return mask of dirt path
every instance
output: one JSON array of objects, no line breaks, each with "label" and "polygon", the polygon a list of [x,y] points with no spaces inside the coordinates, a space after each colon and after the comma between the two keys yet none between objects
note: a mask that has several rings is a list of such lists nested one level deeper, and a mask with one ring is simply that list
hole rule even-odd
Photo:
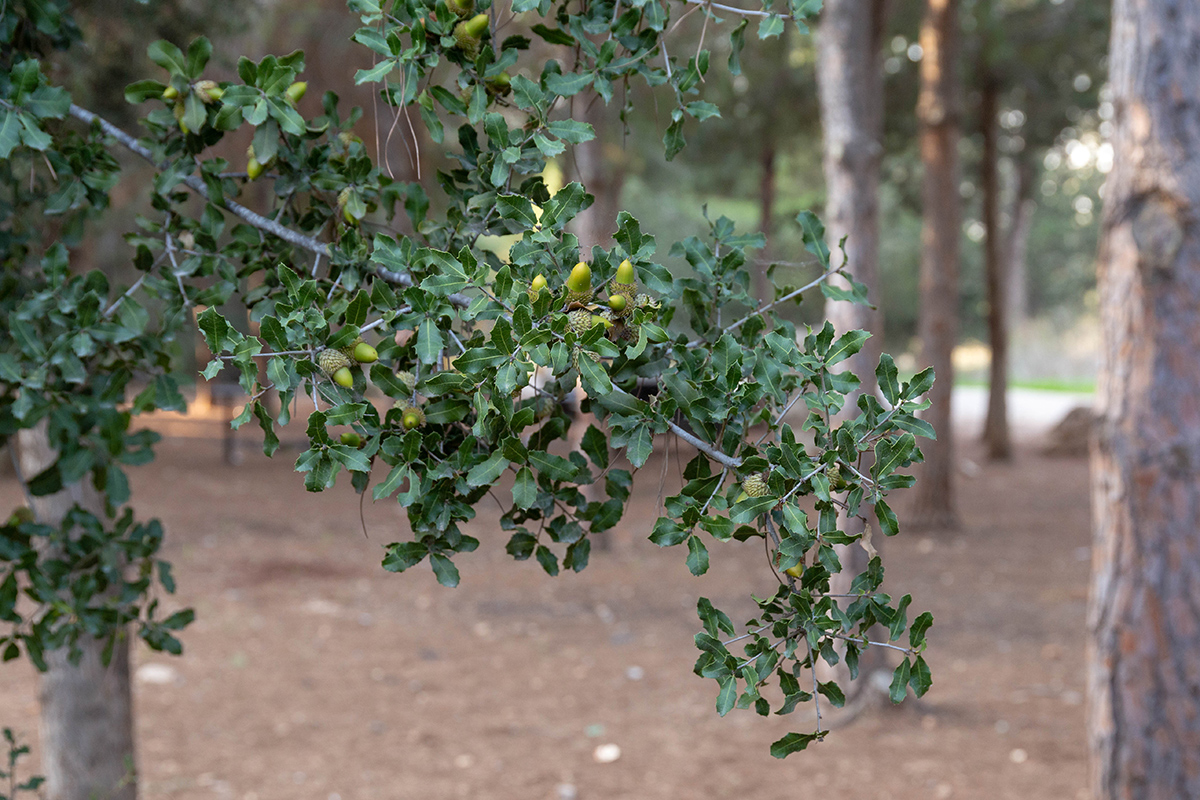
[{"label": "dirt path", "polygon": [[[716,717],[714,683],[693,676],[696,597],[706,595],[741,622],[752,612],[745,596],[773,589],[760,546],[714,546],[713,570],[702,579],[689,576],[679,549],[663,551],[645,540],[653,520],[660,463],[651,462],[612,552],[596,555],[585,573],[549,579],[532,563],[515,564],[505,556],[495,510],[484,505],[472,531],[484,545],[460,562],[464,584],[456,591],[440,588],[426,567],[398,577],[378,568],[382,544],[406,537],[402,513],[393,503],[368,504],[369,541],[359,529],[357,498],[346,484],[325,495],[306,495],[284,452],[271,462],[252,454],[238,469],[222,466],[219,440],[167,439],[154,466],[134,474],[134,493],[145,514],[163,519],[180,589],[173,603],[195,606],[199,620],[185,632],[185,656],[174,659],[138,649],[137,719],[144,798],[318,800],[475,798],[479,800],[690,800],[756,797],[1067,799],[1081,797],[1085,779],[1081,669],[1089,539],[1085,461],[1047,460],[1023,450],[1012,465],[990,466],[969,445],[965,452],[982,470],[961,484],[966,529],[959,535],[935,538],[905,533],[887,543],[889,591],[914,594],[914,607],[935,613],[928,657],[935,685],[924,701],[871,715],[783,763],[768,756],[770,741],[811,723],[797,715],[762,719],[747,711]],[[36,678],[23,661],[0,672],[0,722],[36,739]],[[0,481],[0,509],[20,502],[16,485]],[[593,752],[606,743],[620,746],[618,760],[597,764]]]}]

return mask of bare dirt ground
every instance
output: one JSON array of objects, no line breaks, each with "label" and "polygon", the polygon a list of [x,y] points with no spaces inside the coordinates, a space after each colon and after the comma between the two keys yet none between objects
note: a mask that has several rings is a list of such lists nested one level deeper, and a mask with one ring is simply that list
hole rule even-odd
[{"label": "bare dirt ground", "polygon": [[[954,535],[905,531],[885,543],[888,591],[914,594],[913,609],[934,612],[928,655],[935,683],[925,699],[871,713],[784,762],[769,756],[768,745],[788,731],[812,729],[802,714],[764,719],[747,710],[715,715],[715,683],[693,676],[696,597],[707,596],[741,622],[753,613],[748,594],[774,590],[759,544],[713,545],[713,569],[701,579],[689,576],[680,549],[661,550],[645,539],[654,520],[661,461],[650,462],[611,552],[595,553],[586,572],[549,578],[532,562],[514,563],[505,554],[494,507],[483,505],[471,532],[484,542],[477,553],[458,559],[464,582],[455,591],[441,588],[426,565],[399,576],[379,569],[382,545],[408,535],[401,509],[391,502],[366,506],[370,540],[360,531],[358,501],[344,478],[333,492],[309,496],[290,467],[296,453],[282,451],[270,462],[252,449],[240,468],[222,464],[218,422],[164,440],[157,463],[134,473],[134,496],[144,516],[160,516],[169,532],[164,555],[175,563],[180,592],[169,604],[197,609],[180,659],[136,648],[139,766],[144,797],[178,800],[543,799],[714,800],[726,798],[964,798],[1060,800],[1086,796],[1082,663],[1089,545],[1086,461],[1044,459],[1029,445],[1008,465],[988,465],[969,441],[962,454],[976,464],[960,482],[964,529]],[[23,659],[0,671],[0,725],[11,725],[37,748],[36,675]],[[0,509],[20,502],[14,482],[0,478]],[[620,746],[618,760],[598,764],[593,752],[606,743]]]}]

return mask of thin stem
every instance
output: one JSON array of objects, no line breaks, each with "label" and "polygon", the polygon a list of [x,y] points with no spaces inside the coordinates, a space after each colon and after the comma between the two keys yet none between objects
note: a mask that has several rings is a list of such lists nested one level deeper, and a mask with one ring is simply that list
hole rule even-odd
[{"label": "thin stem", "polygon": [[819,698],[819,690],[816,672],[815,656],[814,655],[811,642],[806,633],[804,637],[806,643],[809,655],[810,669],[813,681],[813,694],[816,713],[817,735],[819,741],[823,738],[823,732],[821,726],[821,714]]},{"label": "thin stem", "polygon": [[701,517],[705,515],[712,501],[723,486],[726,477],[730,469],[724,468],[713,491],[705,503],[700,512]]},{"label": "thin stem", "polygon": [[824,632],[824,634],[862,645],[883,647],[901,652],[907,655],[914,655],[913,651],[909,648],[893,645],[889,643],[871,641],[864,638],[859,638],[831,632]]},{"label": "thin stem", "polygon": [[721,643],[722,645],[727,647],[729,645],[750,637],[757,634],[770,627],[774,623],[769,623],[758,628],[753,631],[750,631],[742,635]]},{"label": "thin stem", "polygon": [[[842,272],[844,268],[838,268],[826,272],[807,284],[771,302],[758,308],[725,328],[724,332],[732,331],[751,319],[766,312],[775,306],[787,301],[801,294],[827,280],[834,275]],[[685,346],[692,349],[704,343],[704,339],[698,339],[690,342]],[[685,0],[690,3],[694,0]]]},{"label": "thin stem", "polygon": [[[223,207],[252,226],[317,255],[318,259],[314,264],[314,274],[320,256],[331,256],[328,244],[290,229],[257,213],[229,198],[224,198]],[[127,149],[162,169],[164,165],[158,163],[150,150],[120,128],[91,111],[72,104],[69,109],[72,116],[89,125],[95,123],[107,134],[111,136]],[[375,273],[385,280],[407,288],[416,285],[410,274],[389,270],[376,264]],[[201,179],[193,174],[182,178],[182,183],[203,198],[211,200],[207,187]],[[451,303],[462,308],[467,308],[472,300],[459,292],[447,297]]]},{"label": "thin stem", "polygon": [[795,397],[789,402],[778,416],[775,421],[761,437],[757,440],[756,445],[759,444],[769,436],[773,428],[778,427],[784,418],[791,409],[803,396],[803,391],[798,391]]},{"label": "thin stem", "polygon": [[127,291],[115,300],[103,314],[103,317],[108,318],[112,315],[122,302],[138,290],[144,282],[148,273],[144,273],[138,279]]},{"label": "thin stem", "polygon": [[682,0],[685,4],[707,6],[742,16],[753,17],[765,17],[774,16],[769,12],[760,10],[746,9],[730,6],[705,0]]}]

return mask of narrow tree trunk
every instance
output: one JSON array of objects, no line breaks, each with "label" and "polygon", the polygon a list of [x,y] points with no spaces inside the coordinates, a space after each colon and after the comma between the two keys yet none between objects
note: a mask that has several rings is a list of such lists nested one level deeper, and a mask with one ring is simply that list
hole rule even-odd
[{"label": "narrow tree trunk", "polygon": [[[135,776],[129,653],[128,641],[122,635],[107,666],[100,663],[104,640],[84,638],[79,643],[84,655],[78,665],[70,665],[66,648],[45,653],[49,670],[42,677],[40,690],[42,771],[47,779],[46,800],[135,800],[137,792]],[[103,501],[87,478],[53,495],[33,499],[33,510],[38,522],[59,527],[68,511],[77,504],[97,515],[103,515]],[[22,475],[28,479],[52,465],[58,456],[50,447],[45,421],[33,429],[21,430],[18,436],[19,461]]]},{"label": "narrow tree trunk", "polygon": [[[874,371],[882,349],[883,320],[878,296],[879,212],[879,180],[882,155],[882,43],[886,0],[830,0],[824,9],[818,41],[817,79],[824,138],[823,164],[827,196],[824,216],[828,241],[836,255],[836,243],[846,236],[846,257],[852,277],[867,286],[876,309],[846,302],[826,301],[826,316],[840,333],[860,328],[873,334],[861,352],[848,360],[849,368],[863,379],[859,392],[875,393]],[[867,569],[867,553],[861,545],[839,546],[836,550],[845,570],[833,579],[831,593],[848,594],[853,577]],[[833,675],[847,691],[848,708],[860,708],[868,697],[869,680],[848,683],[841,665]],[[884,665],[882,648],[869,648],[860,659],[860,669],[864,677]],[[839,516],[839,526],[851,535],[864,531],[860,518]],[[856,413],[857,392],[847,398],[845,414]],[[875,547],[880,548],[883,542],[876,538]]]},{"label": "narrow tree trunk", "polygon": [[616,229],[615,219],[621,208],[620,197],[625,175],[623,159],[612,157],[613,152],[621,152],[613,144],[610,108],[592,94],[578,95],[576,101],[583,104],[582,113],[576,118],[590,123],[596,131],[596,139],[574,146],[569,157],[574,180],[578,180],[595,199],[594,204],[574,218],[569,225],[569,230],[579,238],[584,260],[589,259],[592,246],[609,244]]},{"label": "narrow tree trunk", "polygon": [[1015,174],[1016,184],[1008,238],[1005,249],[1007,284],[1006,310],[1008,314],[1007,328],[1010,332],[1018,330],[1028,317],[1028,291],[1027,273],[1028,243],[1037,204],[1032,195],[1035,176],[1034,163],[1027,157],[1020,157],[1016,165]]},{"label": "narrow tree trunk", "polygon": [[926,418],[936,429],[938,440],[921,444],[926,461],[914,492],[912,515],[914,525],[931,529],[954,529],[959,525],[954,488],[954,455],[951,404],[953,381],[952,353],[957,335],[959,256],[960,252],[959,129],[958,0],[928,0],[919,39],[923,54],[920,69],[920,92],[917,111],[920,126],[919,145],[924,171],[922,190],[923,214],[922,247],[920,266],[920,318],[921,364],[933,366],[937,381],[928,396],[932,403]]},{"label": "narrow tree trunk", "polygon": [[772,229],[776,191],[776,148],[773,119],[770,124],[764,125],[760,171],[759,199],[760,203],[760,230],[763,234],[766,242],[761,254],[762,263],[754,273],[754,287],[755,295],[762,304],[774,301],[774,295],[767,273],[770,258]]},{"label": "narrow tree trunk", "polygon": [[989,370],[989,396],[983,436],[991,460],[1008,460],[1011,456],[1011,445],[1007,414],[1008,344],[1005,267],[999,210],[1000,200],[1000,184],[998,171],[997,122],[999,99],[999,84],[993,75],[984,74],[980,112],[983,147],[981,170],[981,189],[983,196],[983,222],[985,229],[985,278],[988,307],[987,322],[991,354]]},{"label": "narrow tree trunk", "polygon": [[1115,110],[1114,167],[1106,184],[1099,263],[1100,312],[1104,339],[1099,384],[1100,420],[1092,460],[1092,499],[1094,523],[1093,579],[1089,610],[1088,717],[1093,797],[1097,800],[1150,800],[1200,797],[1200,605],[1196,588],[1200,569],[1200,358],[1200,169],[1200,74],[1196,70],[1196,51],[1200,44],[1200,4],[1178,0],[1115,0],[1110,61]]}]

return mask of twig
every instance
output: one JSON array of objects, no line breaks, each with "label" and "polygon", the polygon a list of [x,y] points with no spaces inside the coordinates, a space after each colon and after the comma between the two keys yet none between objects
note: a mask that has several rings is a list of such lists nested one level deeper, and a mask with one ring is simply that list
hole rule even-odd
[{"label": "twig", "polygon": [[[732,331],[751,319],[766,312],[775,306],[787,301],[820,284],[836,274],[840,274],[844,268],[838,268],[826,272],[807,284],[769,303],[758,308],[725,328],[724,332]],[[704,339],[697,339],[687,343],[686,348],[693,348],[703,344]]]},{"label": "twig", "polygon": [[727,646],[736,642],[757,634],[770,627],[774,623],[769,623],[758,628],[753,631],[750,631],[742,635],[721,643],[723,646]]},{"label": "twig", "polygon": [[144,273],[138,279],[128,290],[114,301],[103,314],[103,318],[109,318],[123,301],[129,297],[139,289],[144,282],[148,273]]},{"label": "twig", "polygon": [[744,16],[756,17],[787,16],[785,15],[774,15],[769,12],[760,10],[744,9],[713,2],[708,2],[708,0],[682,0],[685,4],[708,6],[732,13]]},{"label": "twig", "polygon": [[816,719],[817,729],[816,733],[818,740],[823,740],[823,732],[821,728],[821,712],[820,707],[818,682],[816,672],[815,656],[813,652],[812,645],[806,632],[804,638],[808,649],[810,666],[813,680],[813,694],[816,713]]},{"label": "twig", "polygon": [[[331,256],[329,245],[318,240],[290,229],[257,213],[229,198],[224,198],[223,207],[252,226],[317,255],[318,259],[314,264],[314,274],[320,256]],[[130,135],[93,112],[73,104],[69,108],[72,116],[87,124],[97,123],[102,130],[128,149],[161,169],[163,165],[156,161],[151,151]],[[407,288],[415,285],[414,279],[408,274],[376,266],[374,270],[384,280]],[[182,178],[182,183],[205,199],[210,199],[207,187],[201,179],[193,174]],[[459,292],[446,297],[451,303],[462,308],[470,307],[471,298]]]}]

